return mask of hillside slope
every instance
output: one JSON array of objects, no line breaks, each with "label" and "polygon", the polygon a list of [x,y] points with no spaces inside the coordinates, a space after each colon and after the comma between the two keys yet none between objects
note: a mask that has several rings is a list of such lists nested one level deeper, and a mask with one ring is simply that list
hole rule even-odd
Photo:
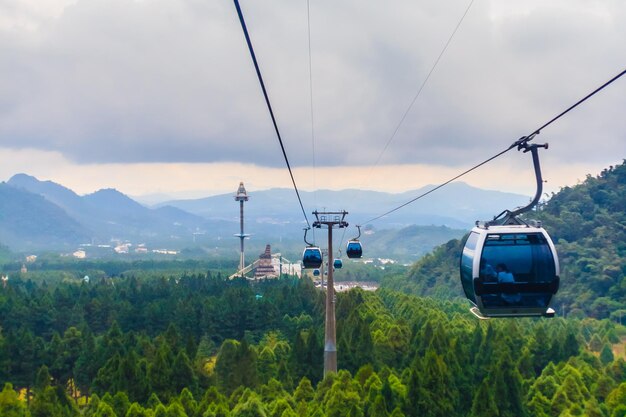
[{"label": "hillside slope", "polygon": [[59,207],[40,196],[10,186],[5,183],[0,183],[0,234],[3,244],[15,250],[49,247],[53,245],[62,248],[72,248],[78,243],[89,239],[91,235],[90,231],[78,223]]},{"label": "hillside slope", "polygon": [[[49,181],[41,181],[34,177],[24,174],[16,174],[5,184],[22,192],[42,197],[51,205],[45,206],[53,210],[63,210],[72,220],[90,231],[88,241],[108,243],[111,238],[122,239],[138,239],[145,241],[169,242],[176,237],[185,236],[191,242],[193,231],[205,224],[205,220],[197,216],[173,207],[165,207],[158,209],[151,209],[140,204],[115,189],[103,189],[81,197],[62,185]],[[15,235],[10,247],[31,247],[28,242],[20,242],[20,235]],[[58,227],[57,241],[63,238],[64,229]],[[54,240],[44,247],[58,249]],[[45,212],[41,214],[44,218],[48,216]],[[3,214],[9,217],[9,212]]]},{"label": "hillside slope", "polygon": [[[555,242],[561,265],[561,286],[554,305],[559,314],[583,316],[587,315],[599,318],[626,316],[626,161],[620,165],[606,169],[596,177],[589,175],[583,183],[562,189],[527,217],[540,220]],[[405,277],[384,281],[383,285],[410,293],[447,298],[463,296],[458,274],[459,260],[463,241],[454,239],[439,247],[416,263]]]}]

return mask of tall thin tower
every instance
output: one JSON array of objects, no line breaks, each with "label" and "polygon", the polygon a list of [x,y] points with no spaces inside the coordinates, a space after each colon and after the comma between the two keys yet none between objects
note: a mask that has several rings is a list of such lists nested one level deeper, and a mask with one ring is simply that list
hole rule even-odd
[{"label": "tall thin tower", "polygon": [[244,239],[250,235],[244,233],[244,202],[248,201],[249,197],[244,186],[243,182],[240,182],[239,187],[235,196],[234,195],[235,201],[240,202],[240,233],[234,235],[240,238],[240,263],[239,268],[240,270],[244,269],[245,265],[244,248]]},{"label": "tall thin tower", "polygon": [[328,227],[328,247],[327,268],[328,272],[326,289],[325,334],[324,361],[324,377],[328,374],[337,372],[337,355],[335,305],[335,296],[333,272],[333,267],[334,261],[333,257],[332,234],[333,227],[344,228],[349,225],[344,219],[348,213],[344,210],[339,212],[320,212],[316,211],[312,213],[315,215],[317,220],[313,223],[313,227],[320,228],[324,225]]}]

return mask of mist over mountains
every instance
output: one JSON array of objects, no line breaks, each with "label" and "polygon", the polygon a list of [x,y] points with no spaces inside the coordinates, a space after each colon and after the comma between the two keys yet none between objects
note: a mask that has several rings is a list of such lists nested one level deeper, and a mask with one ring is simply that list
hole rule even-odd
[{"label": "mist over mountains", "polygon": [[[198,199],[166,201],[151,207],[143,205],[115,189],[104,189],[82,196],[62,185],[23,174],[17,174],[5,183],[0,183],[0,242],[15,251],[38,250],[74,250],[78,244],[110,244],[123,241],[177,249],[197,247],[226,247],[236,253],[233,234],[239,232],[239,208],[231,193]],[[458,237],[478,219],[488,219],[505,208],[511,208],[527,203],[528,197],[514,194],[483,190],[460,183],[454,183],[419,201],[373,223],[362,240],[382,252],[379,256],[386,256],[395,251],[390,248],[397,239],[409,239],[402,252],[406,256],[413,257],[449,238]],[[253,250],[261,249],[266,243],[282,246],[283,250],[301,251],[304,220],[294,191],[290,189],[271,189],[250,192],[250,200],[245,203],[245,228],[252,236],[248,245]],[[360,224],[409,200],[429,189],[425,188],[399,194],[359,190],[301,192],[306,209],[346,210],[350,213],[347,218],[351,226],[345,235],[347,239],[356,232],[352,225]],[[310,222],[315,217],[307,211]],[[419,229],[419,225],[431,228]],[[413,237],[421,234],[417,240]]]},{"label": "mist over mountains", "polygon": [[[419,201],[378,220],[373,224],[377,228],[400,228],[412,225],[443,225],[454,228],[466,228],[477,220],[490,219],[505,208],[511,208],[526,204],[531,199],[527,196],[479,189],[458,181],[449,185]],[[341,191],[321,190],[314,192],[299,191],[305,208],[333,211],[346,209],[349,213],[348,220],[351,225],[362,224],[430,190],[435,186],[426,186],[418,189],[396,194],[372,191],[350,189]],[[245,206],[246,214],[260,222],[269,222],[275,224],[294,223],[305,224],[295,193],[292,189],[271,189],[250,192],[250,200]],[[156,206],[169,205],[209,219],[230,219],[238,215],[238,211],[233,209],[233,194],[223,194],[206,198],[185,200],[173,200],[162,203]],[[307,211],[310,221],[313,216]]]}]

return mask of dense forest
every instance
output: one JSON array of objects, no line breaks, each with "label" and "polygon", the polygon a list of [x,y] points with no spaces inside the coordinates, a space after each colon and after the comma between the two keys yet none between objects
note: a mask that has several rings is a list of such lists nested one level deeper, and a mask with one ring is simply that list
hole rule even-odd
[{"label": "dense forest", "polygon": [[609,320],[579,319],[529,319],[478,321],[467,312],[467,303],[421,298],[385,289],[373,293],[357,290],[337,294],[338,373],[322,377],[324,295],[307,279],[299,280],[287,278],[253,284],[241,280],[226,281],[212,273],[171,277],[101,279],[87,283],[38,284],[31,281],[11,280],[0,291],[0,381],[4,387],[0,395],[0,415],[4,417],[112,416],[192,417],[289,416],[343,417],[500,416],[505,417],[548,416],[623,417],[626,413],[626,365],[621,340],[626,334],[626,329]]},{"label": "dense forest", "polygon": [[[620,165],[606,169],[596,177],[588,175],[584,182],[575,186],[563,188],[525,217],[541,221],[554,240],[560,258],[561,270],[561,285],[554,304],[557,313],[580,318],[587,316],[598,318],[611,318],[617,321],[626,316],[626,161]],[[463,244],[462,240],[451,240],[417,262],[408,275],[391,277],[383,281],[385,285],[409,293],[447,298],[461,297],[463,293],[459,280],[458,266]]]}]

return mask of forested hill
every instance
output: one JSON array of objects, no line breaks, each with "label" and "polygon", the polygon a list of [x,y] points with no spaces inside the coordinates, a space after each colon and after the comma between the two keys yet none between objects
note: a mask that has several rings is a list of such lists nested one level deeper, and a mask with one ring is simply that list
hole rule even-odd
[{"label": "forested hill", "polygon": [[251,284],[245,281],[225,281],[213,275],[198,274],[164,278],[123,278],[78,284],[38,285],[31,281],[13,280],[0,289],[0,389],[0,417],[13,417],[472,417],[623,416],[626,411],[626,364],[620,339],[625,328],[607,320],[578,319],[477,321],[467,311],[464,303],[434,301],[383,289],[373,293],[356,290],[336,294],[338,373],[322,378],[324,295],[308,280],[281,279]]},{"label": "forested hill", "polygon": [[[610,317],[617,319],[622,316],[626,317],[626,161],[620,165],[606,169],[596,177],[588,175],[585,181],[575,186],[563,188],[527,217],[540,220],[555,242],[561,263],[561,286],[555,302],[557,313],[577,316]],[[395,277],[386,281],[384,285],[410,293],[448,298],[462,296],[458,268],[462,244],[461,240],[451,240],[417,262],[405,277]]]}]

